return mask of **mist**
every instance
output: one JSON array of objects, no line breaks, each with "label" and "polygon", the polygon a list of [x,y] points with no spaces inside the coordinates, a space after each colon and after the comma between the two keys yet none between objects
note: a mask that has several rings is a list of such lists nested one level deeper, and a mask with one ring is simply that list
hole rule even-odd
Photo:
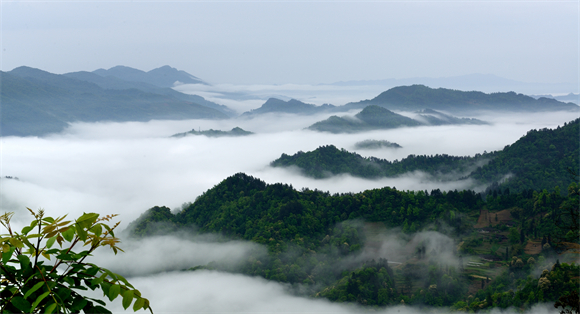
[{"label": "mist", "polygon": [[[302,130],[312,122],[328,116],[299,117],[291,115],[270,115],[252,119],[159,121],[119,123],[76,123],[62,133],[41,137],[1,137],[2,157],[0,198],[3,210],[16,212],[15,221],[29,218],[25,208],[45,208],[50,215],[61,215],[68,213],[74,216],[90,211],[105,214],[119,213],[123,228],[147,209],[156,206],[178,207],[185,202],[192,202],[195,198],[233,174],[243,172],[271,183],[281,182],[291,184],[297,189],[305,188],[322,190],[334,193],[356,192],[389,186],[402,190],[450,190],[475,187],[468,181],[440,181],[421,172],[408,173],[396,178],[369,180],[343,175],[321,180],[304,177],[296,170],[269,167],[269,163],[284,153],[293,154],[299,151],[311,151],[322,145],[334,145],[366,156],[372,156],[389,160],[399,160],[411,154],[445,154],[462,156],[502,149],[506,145],[511,144],[533,128],[552,128],[574,119],[576,113],[519,114],[483,117],[492,125],[444,126],[427,126],[338,135]],[[173,134],[199,128],[228,130],[236,126],[257,133],[251,136],[230,138],[210,138],[203,136],[190,136],[182,138],[169,138]],[[401,149],[355,150],[354,143],[367,139],[386,140],[400,144]],[[19,177],[9,181],[5,176]]]},{"label": "mist", "polygon": [[[438,314],[449,313],[444,309],[403,306],[398,306],[383,308],[366,308],[350,304],[338,303],[332,303],[323,299],[315,299],[296,296],[289,292],[288,286],[259,278],[204,270],[192,272],[171,272],[145,277],[135,277],[130,279],[133,284],[138,287],[144,297],[149,299],[154,312],[225,313],[343,313],[348,314],[361,313],[408,314],[431,313]],[[544,314],[560,313],[550,304],[538,304],[525,313]],[[115,301],[110,303],[109,308],[115,313],[125,312],[122,308],[120,302]],[[489,312],[493,314],[522,313],[514,309],[501,310],[496,308]],[[95,297],[101,296],[94,292]]]},{"label": "mist", "polygon": [[[283,153],[292,154],[331,144],[360,154],[393,160],[406,157],[410,154],[445,154],[462,156],[502,149],[506,145],[511,144],[533,128],[552,128],[574,119],[576,113],[561,112],[540,114],[484,115],[478,118],[489,121],[491,125],[448,126],[407,128],[339,135],[303,130],[307,126],[328,116],[267,115],[250,119],[161,121],[118,123],[74,123],[62,133],[41,137],[0,137],[2,148],[0,176],[0,203],[3,211],[15,211],[13,222],[17,230],[31,220],[26,207],[33,209],[44,208],[48,216],[68,215],[72,219],[86,212],[96,212],[102,214],[119,214],[120,231],[152,206],[180,207],[235,173],[243,172],[271,183],[280,182],[290,184],[296,189],[307,188],[337,193],[354,192],[389,186],[402,190],[461,189],[474,186],[470,181],[442,181],[420,172],[408,173],[396,178],[369,180],[342,175],[320,180],[303,177],[297,169],[270,168],[269,164]],[[265,252],[264,248],[254,243],[225,239],[202,238],[189,235],[155,237],[143,240],[134,240],[121,235],[120,247],[127,251],[114,256],[107,251],[95,253],[93,262],[125,275],[150,300],[154,310],[164,312],[316,312],[356,313],[365,312],[363,308],[294,295],[288,286],[256,278],[213,271],[179,272],[184,269],[215,262],[234,268],[240,266],[251,256]],[[448,243],[445,238],[426,233],[417,235],[416,239],[399,239],[385,236],[378,251],[363,257],[385,257],[392,261],[398,261],[396,254],[410,254],[401,243],[408,241],[422,242],[440,240],[431,244],[436,251],[438,243]],[[210,138],[203,136],[169,138],[173,134],[199,128],[228,130],[236,126],[257,133],[250,136],[230,138]],[[400,144],[401,149],[355,150],[354,144],[365,139],[386,140]],[[425,308],[395,307],[377,311],[387,313],[423,313]],[[452,256],[440,254],[440,262],[455,263]],[[532,312],[553,313],[549,307],[534,308]],[[114,312],[121,311],[120,303],[112,302]],[[4,176],[19,177],[10,180]]]}]

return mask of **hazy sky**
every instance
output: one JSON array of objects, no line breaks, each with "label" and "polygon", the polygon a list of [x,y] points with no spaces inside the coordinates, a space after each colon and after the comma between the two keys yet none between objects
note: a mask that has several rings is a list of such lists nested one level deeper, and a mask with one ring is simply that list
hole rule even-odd
[{"label": "hazy sky", "polygon": [[170,65],[213,83],[233,83],[238,84],[329,83],[338,81],[419,77],[442,77],[477,73],[492,74],[520,81],[549,83],[564,82],[578,83],[578,45],[579,1],[387,1],[365,2],[228,1],[218,2],[195,1],[155,2],[131,1],[2,1],[1,68],[5,71],[24,65],[60,73],[125,65],[148,71],[159,66]]}]

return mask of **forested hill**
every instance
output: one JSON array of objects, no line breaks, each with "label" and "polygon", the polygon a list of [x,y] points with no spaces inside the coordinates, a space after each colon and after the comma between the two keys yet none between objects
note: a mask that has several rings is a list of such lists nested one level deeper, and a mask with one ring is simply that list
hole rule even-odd
[{"label": "forested hill", "polygon": [[394,177],[405,173],[419,170],[434,175],[439,175],[444,179],[455,180],[467,175],[493,157],[494,153],[488,153],[471,157],[464,157],[450,156],[445,154],[432,156],[420,155],[410,155],[402,160],[393,162],[383,159],[372,157],[365,158],[356,153],[349,152],[344,149],[339,149],[332,145],[327,145],[310,152],[299,152],[291,156],[284,154],[279,158],[271,163],[271,167],[281,167],[296,166],[302,169],[304,175],[320,179],[339,174],[348,174],[359,177],[373,179],[383,177]]},{"label": "forested hill", "polygon": [[284,154],[270,165],[274,167],[298,166],[306,176],[321,178],[344,173],[365,178],[391,177],[418,170],[432,174],[438,179],[458,179],[458,175],[473,179],[479,184],[488,184],[499,183],[515,191],[521,191],[527,189],[552,189],[557,186],[564,189],[570,182],[569,169],[579,173],[580,144],[578,138],[580,131],[580,120],[577,119],[555,129],[532,130],[513,144],[497,152],[480,154],[470,157],[458,157],[445,155],[425,156],[411,155],[399,161],[392,162],[374,157],[364,158],[357,154],[331,146],[323,146],[311,152],[299,152],[291,156]]},{"label": "forested hill", "polygon": [[[168,207],[153,207],[128,226],[132,236],[141,237],[170,233],[185,229],[221,234],[236,239],[244,239],[264,245],[268,252],[253,252],[240,269],[214,262],[204,265],[192,265],[190,270],[204,268],[237,272],[291,284],[300,284],[302,293],[335,301],[374,306],[409,304],[472,309],[519,307],[528,307],[538,302],[552,302],[578,285],[578,279],[570,280],[579,267],[564,264],[541,276],[561,282],[548,291],[540,292],[542,279],[533,274],[536,259],[542,268],[544,256],[538,257],[539,252],[548,257],[556,254],[548,247],[535,253],[523,253],[527,241],[540,243],[542,237],[551,236],[545,243],[553,246],[559,231],[554,219],[564,204],[576,204],[578,199],[567,199],[556,193],[526,191],[522,193],[495,193],[485,199],[472,191],[401,191],[388,187],[356,193],[333,194],[305,189],[298,191],[285,184],[268,184],[254,177],[239,173],[224,180],[173,215]],[[433,245],[427,240],[418,240],[396,256],[399,263],[396,267],[379,257],[369,229],[373,226],[400,227],[401,234],[411,236],[421,230],[430,229],[428,236],[442,237],[441,232],[456,239],[445,246],[439,243]],[[474,231],[473,225],[483,209],[496,211],[494,225],[501,234],[487,236]],[[476,267],[464,262],[458,254],[485,254],[487,259],[496,259],[493,263],[478,263]],[[496,215],[512,209],[521,229],[511,228],[507,239],[508,222],[514,223],[513,218],[499,222]]]},{"label": "forested hill", "polygon": [[337,107],[329,104],[325,104],[321,106],[317,106],[309,104],[293,99],[286,101],[281,100],[276,98],[269,98],[262,106],[256,109],[243,113],[242,116],[246,116],[249,117],[262,114],[271,113],[286,113],[306,115],[333,110]]},{"label": "forested hill", "polygon": [[471,173],[470,177],[481,182],[490,182],[501,181],[507,173],[510,177],[501,186],[517,192],[526,189],[540,190],[553,188],[557,186],[564,192],[570,181],[571,176],[569,170],[577,174],[580,174],[580,118],[553,129],[546,128],[538,130],[532,129],[514,143],[505,147],[494,156],[497,156],[487,164]]},{"label": "forested hill", "polygon": [[334,133],[347,133],[403,127],[409,127],[425,125],[439,125],[462,124],[487,124],[486,122],[471,118],[459,118],[444,114],[431,109],[426,109],[418,112],[423,121],[416,120],[393,112],[380,106],[370,105],[365,107],[362,111],[356,114],[354,118],[333,116],[325,120],[317,122],[307,128],[311,130]]},{"label": "forested hill", "polygon": [[457,112],[472,112],[484,110],[499,111],[525,111],[530,112],[547,111],[568,110],[579,111],[580,107],[572,103],[565,103],[553,99],[542,97],[537,99],[521,94],[517,94],[514,92],[488,94],[476,91],[470,91],[468,92],[443,88],[433,89],[423,85],[412,85],[395,87],[384,92],[372,99],[346,104],[345,107],[354,108],[363,108],[369,105],[378,105],[392,110],[413,111],[429,108],[437,110],[443,110]]},{"label": "forested hill", "polygon": [[194,128],[190,131],[182,133],[178,133],[171,136],[172,137],[176,137],[178,138],[193,135],[203,135],[209,137],[231,137],[246,136],[254,134],[253,132],[246,131],[239,127],[235,127],[229,131],[225,131],[209,129],[210,130],[196,131]]}]

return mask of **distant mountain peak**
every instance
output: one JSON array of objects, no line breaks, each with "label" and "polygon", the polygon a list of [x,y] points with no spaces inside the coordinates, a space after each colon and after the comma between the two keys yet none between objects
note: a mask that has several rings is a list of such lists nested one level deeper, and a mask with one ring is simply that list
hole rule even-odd
[{"label": "distant mountain peak", "polygon": [[186,72],[167,65],[151,70],[147,72],[122,65],[118,65],[107,70],[103,69],[99,69],[92,72],[104,77],[113,76],[123,80],[137,82],[142,82],[161,87],[173,87],[176,83],[185,84],[207,84],[202,80]]}]

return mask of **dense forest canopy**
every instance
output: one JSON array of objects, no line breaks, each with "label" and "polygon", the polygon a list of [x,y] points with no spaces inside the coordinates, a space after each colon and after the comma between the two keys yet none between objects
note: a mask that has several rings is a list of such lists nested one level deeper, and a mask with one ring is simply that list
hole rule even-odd
[{"label": "dense forest canopy", "polygon": [[[555,217],[561,217],[566,204],[578,202],[578,183],[571,183],[567,197],[555,192],[526,190],[520,193],[512,193],[508,189],[495,191],[485,197],[472,191],[401,191],[388,187],[356,193],[336,194],[306,189],[299,191],[286,184],[268,184],[254,177],[239,173],[226,179],[175,214],[166,207],[153,207],[128,227],[134,237],[143,237],[196,228],[201,232],[213,232],[262,244],[268,248],[268,255],[251,256],[245,265],[235,270],[215,262],[190,269],[217,269],[237,272],[301,286],[311,295],[341,302],[355,302],[365,305],[391,305],[403,303],[421,305],[446,306],[464,310],[497,307],[528,307],[537,302],[554,301],[573,290],[578,284],[578,266],[562,263],[552,267],[548,259],[556,258],[560,241],[579,241],[576,237],[557,227]],[[395,227],[408,242],[397,256],[396,264],[384,259],[375,245],[380,232]],[[550,268],[537,277],[530,275],[539,268]],[[539,251],[530,251],[535,242],[544,248]]]},{"label": "dense forest canopy", "polygon": [[304,175],[316,178],[323,178],[345,173],[355,176],[365,178],[395,177],[408,172],[419,171],[428,173],[441,180],[473,179],[475,184],[483,184],[495,187],[509,188],[513,191],[522,191],[528,189],[540,190],[546,188],[552,189],[558,186],[563,192],[569,181],[569,169],[577,173],[579,172],[580,143],[577,138],[580,133],[580,118],[553,129],[531,130],[514,143],[496,152],[478,154],[474,156],[424,155],[411,155],[401,160],[390,161],[373,157],[363,157],[358,154],[339,149],[332,145],[322,146],[312,152],[299,152],[291,156],[284,153],[270,165],[274,167],[298,166]]}]

